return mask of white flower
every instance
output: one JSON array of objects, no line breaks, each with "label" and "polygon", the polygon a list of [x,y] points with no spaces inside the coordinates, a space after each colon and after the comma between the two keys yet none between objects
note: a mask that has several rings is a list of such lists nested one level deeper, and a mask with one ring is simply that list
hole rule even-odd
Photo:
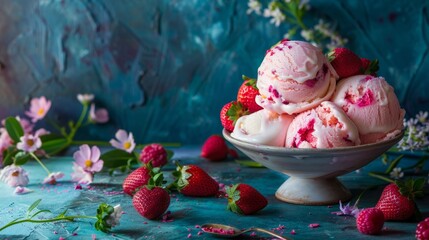
[{"label": "white flower", "polygon": [[87,104],[91,102],[94,98],[94,95],[92,94],[78,94],[77,97],[78,101],[83,104]]},{"label": "white flower", "polygon": [[309,41],[313,39],[314,39],[314,31],[310,29],[306,30],[302,30],[301,32],[301,35],[305,40]]},{"label": "white flower", "polygon": [[282,21],[283,22],[285,20],[285,16],[280,10],[278,7],[272,8],[268,7],[270,8],[265,9],[264,12],[264,17],[272,17],[271,21],[270,19],[270,23],[271,23],[278,27]]},{"label": "white flower", "polygon": [[106,220],[106,222],[109,226],[114,227],[120,224],[120,219],[123,213],[123,211],[120,205],[119,204],[114,207],[114,212],[110,214],[110,215]]},{"label": "white flower", "polygon": [[261,3],[257,0],[249,0],[248,3],[248,9],[246,13],[248,14],[252,14],[250,13],[255,12],[255,14],[260,15],[261,13],[261,7],[262,7]]},{"label": "white flower", "polygon": [[135,142],[133,136],[133,135],[130,131],[129,135],[125,130],[119,129],[116,133],[115,135],[116,139],[112,139],[109,141],[112,146],[118,149],[121,149],[125,151],[130,153],[134,150],[135,146]]},{"label": "white flower", "polygon": [[395,168],[390,172],[390,177],[394,179],[399,179],[403,177],[404,175],[404,173],[403,173],[401,168],[399,167]]},{"label": "white flower", "polygon": [[0,171],[0,180],[6,183],[10,186],[13,187],[21,186],[25,186],[29,183],[28,173],[22,168],[13,164],[7,166]]}]

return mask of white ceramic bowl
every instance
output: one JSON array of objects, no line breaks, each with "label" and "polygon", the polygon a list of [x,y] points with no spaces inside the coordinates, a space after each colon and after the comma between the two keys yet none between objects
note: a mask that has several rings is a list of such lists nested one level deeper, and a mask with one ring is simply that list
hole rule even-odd
[{"label": "white ceramic bowl", "polygon": [[309,205],[323,205],[336,204],[340,200],[344,202],[351,198],[351,193],[336,177],[361,168],[369,163],[378,157],[398,142],[403,137],[404,131],[392,139],[372,144],[368,144],[351,147],[346,147],[327,149],[293,149],[289,148],[258,145],[241,141],[231,137],[229,132],[223,129],[223,137],[228,141],[253,160],[262,164],[268,168],[288,175],[289,177],[278,189],[275,195],[278,199],[289,203]]}]

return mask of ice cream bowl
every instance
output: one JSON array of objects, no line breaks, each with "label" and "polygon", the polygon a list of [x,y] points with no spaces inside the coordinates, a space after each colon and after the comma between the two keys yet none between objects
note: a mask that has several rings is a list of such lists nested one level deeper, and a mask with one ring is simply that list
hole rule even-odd
[{"label": "ice cream bowl", "polygon": [[339,203],[340,200],[344,202],[350,200],[352,196],[351,192],[339,181],[337,177],[361,168],[368,164],[384,153],[398,142],[404,136],[404,130],[393,138],[379,142],[351,147],[345,147],[326,149],[302,149],[278,147],[259,145],[245,142],[231,137],[229,132],[223,129],[223,135],[225,139],[250,158],[272,170],[283,173],[289,177],[277,190],[275,194],[276,198],[282,201],[295,204],[308,205],[327,205]]}]

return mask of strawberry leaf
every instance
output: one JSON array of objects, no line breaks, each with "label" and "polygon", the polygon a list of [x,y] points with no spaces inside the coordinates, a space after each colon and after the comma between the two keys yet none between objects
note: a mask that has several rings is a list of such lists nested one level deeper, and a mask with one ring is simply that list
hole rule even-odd
[{"label": "strawberry leaf", "polygon": [[402,195],[412,200],[413,200],[417,197],[421,197],[424,195],[423,188],[425,184],[425,180],[424,178],[420,178],[416,180],[412,179],[408,179],[405,181],[397,181],[395,182],[397,185],[401,194]]},{"label": "strawberry leaf", "polygon": [[379,62],[376,58],[374,61],[373,59],[365,70],[364,74],[371,74],[376,73],[379,69]]},{"label": "strawberry leaf", "polygon": [[236,122],[240,117],[248,114],[248,112],[240,102],[233,102],[228,110],[226,114],[228,116],[229,120],[233,121],[234,126]]},{"label": "strawberry leaf", "polygon": [[245,81],[245,85],[248,86],[252,87],[257,90],[258,90],[257,86],[256,85],[257,80],[255,78],[251,78],[244,75],[242,75],[242,79]]}]

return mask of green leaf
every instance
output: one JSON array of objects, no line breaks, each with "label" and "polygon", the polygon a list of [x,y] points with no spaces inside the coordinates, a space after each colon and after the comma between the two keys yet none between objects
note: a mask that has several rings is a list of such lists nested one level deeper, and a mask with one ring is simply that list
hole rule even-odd
[{"label": "green leaf", "polygon": [[30,154],[20,151],[16,153],[15,157],[14,164],[19,166],[22,165],[23,165],[28,162],[28,161],[31,157]]},{"label": "green leaf", "polygon": [[23,129],[20,123],[16,118],[12,117],[8,117],[5,122],[5,127],[9,135],[14,142],[17,143],[20,141],[20,136],[21,138],[24,134],[24,133]]},{"label": "green leaf", "polygon": [[104,162],[104,163],[103,167],[110,168],[115,168],[123,166],[128,164],[128,162],[131,163],[136,164],[137,160],[134,154],[121,150],[117,149],[116,149],[109,151],[101,155],[100,160],[101,158]]},{"label": "green leaf", "polygon": [[236,160],[234,161],[243,166],[245,166],[255,168],[265,168],[265,166],[259,163],[252,160]]},{"label": "green leaf", "polygon": [[166,149],[165,149],[167,153],[167,157],[168,161],[170,158],[171,160],[174,155],[174,151]]},{"label": "green leaf", "polygon": [[51,211],[49,210],[40,210],[38,211],[31,216],[30,218],[32,218],[36,216],[41,213],[46,212],[51,213]]},{"label": "green leaf", "polygon": [[27,211],[27,215],[34,209],[38,206],[42,199],[40,199],[36,200],[36,201],[32,203],[32,206],[31,204]]},{"label": "green leaf", "polygon": [[10,148],[6,150],[3,153],[3,167],[13,164],[13,158],[17,152],[17,150],[13,148]]},{"label": "green leaf", "polygon": [[386,170],[385,173],[388,174],[397,166],[399,162],[404,156],[405,155],[401,155],[399,156],[395,159],[394,159]]},{"label": "green leaf", "polygon": [[70,144],[70,142],[65,138],[59,135],[53,134],[49,134],[41,136],[42,145],[41,148],[49,155],[54,155],[58,153],[67,148]]}]

